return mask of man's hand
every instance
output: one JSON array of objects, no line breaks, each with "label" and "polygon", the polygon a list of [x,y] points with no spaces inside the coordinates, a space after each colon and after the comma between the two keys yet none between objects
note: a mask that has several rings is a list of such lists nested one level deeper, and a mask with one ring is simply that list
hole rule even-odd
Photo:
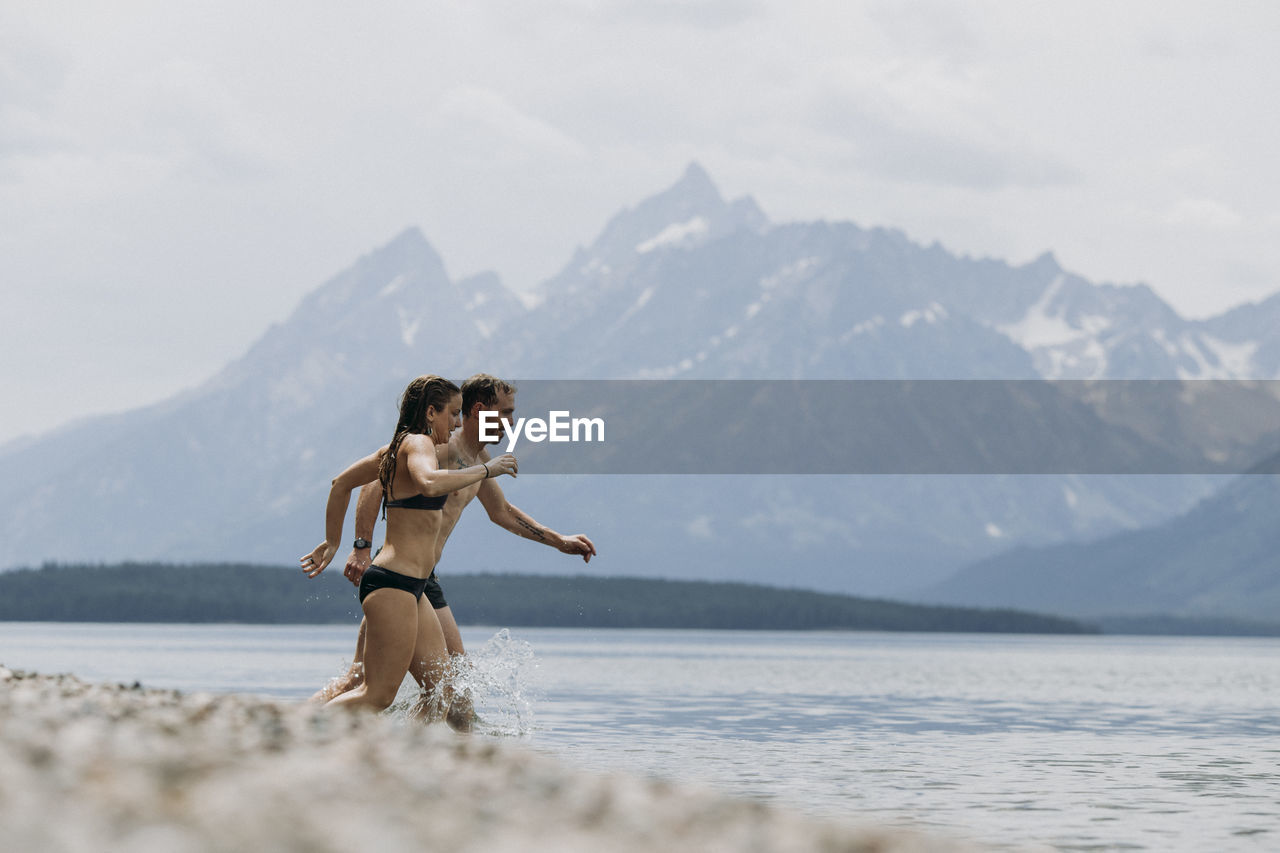
[{"label": "man's hand", "polygon": [[359,586],[362,576],[371,564],[371,549],[353,549],[346,562],[344,570],[344,576],[355,585]]},{"label": "man's hand", "polygon": [[592,556],[596,555],[595,545],[584,534],[576,534],[571,536],[563,537],[556,547],[563,553],[573,555],[581,555],[585,562],[589,562]]},{"label": "man's hand", "polygon": [[324,541],[319,544],[311,553],[300,558],[300,566],[303,572],[310,578],[314,578],[321,574],[336,554],[337,546]]}]

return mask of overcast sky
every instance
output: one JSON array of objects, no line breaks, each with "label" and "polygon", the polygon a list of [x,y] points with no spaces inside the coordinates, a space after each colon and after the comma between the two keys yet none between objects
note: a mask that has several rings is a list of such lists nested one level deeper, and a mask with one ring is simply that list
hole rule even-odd
[{"label": "overcast sky", "polygon": [[1280,5],[1269,2],[959,2],[955,0],[565,0],[334,4],[269,0],[71,2],[5,0],[0,15],[0,442],[89,414],[160,400],[209,376],[292,310],[303,294],[409,225],[420,225],[455,276],[495,268],[512,287],[525,290],[560,267],[615,211],[669,185],[696,158],[730,198],[751,193],[774,221],[837,219],[901,228],[918,241],[1021,263],[1051,249],[1066,267],[1098,282],[1146,282],[1187,316],[1203,316],[1280,291],[1280,109]]}]

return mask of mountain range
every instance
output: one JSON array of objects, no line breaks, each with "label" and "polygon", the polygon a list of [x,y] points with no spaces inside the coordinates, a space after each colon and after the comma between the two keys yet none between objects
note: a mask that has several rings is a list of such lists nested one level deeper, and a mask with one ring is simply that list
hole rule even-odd
[{"label": "mountain range", "polygon": [[[532,296],[516,297],[492,272],[456,280],[421,231],[410,228],[309,293],[291,315],[208,381],[154,407],[84,421],[0,448],[0,566],[33,565],[43,561],[206,560],[288,562],[319,541],[327,483],[345,464],[389,440],[399,392],[412,376],[428,371],[459,378],[481,370],[516,379],[1274,379],[1280,376],[1280,295],[1206,320],[1185,320],[1145,285],[1094,284],[1062,268],[1050,253],[1022,265],[956,255],[937,244],[921,245],[899,231],[840,222],[772,223],[751,198],[724,200],[706,171],[694,163],[673,186],[616,215]],[[914,596],[949,602],[967,593],[945,582],[1023,549],[1077,543],[1162,525],[1237,486],[1225,475],[781,476],[557,476],[529,473],[504,486],[511,501],[558,530],[591,534],[601,553],[586,571],[644,576],[754,581],[856,594]],[[1261,381],[1253,394],[1231,397],[1239,417],[1204,421],[1205,405],[1151,409],[1132,397],[1090,400],[1096,414],[1151,445],[1192,444],[1208,457],[1247,463],[1277,450],[1280,409],[1272,384]],[[446,550],[440,571],[564,572],[564,557],[497,532],[473,509]],[[786,417],[787,399],[762,403],[759,418]],[[1165,612],[1204,609],[1185,596],[1160,603]],[[1261,490],[1248,494],[1261,518],[1276,501]],[[1219,561],[1197,564],[1207,583],[1229,569]],[[660,410],[651,414],[657,431],[679,420]]]},{"label": "mountain range", "polygon": [[1280,623],[1280,544],[1276,520],[1280,502],[1280,482],[1271,474],[1242,476],[1179,517],[1153,527],[1116,534],[1095,541],[1043,547],[1020,547],[973,564],[931,589],[925,597],[957,604],[980,601],[983,606],[1016,607],[1089,618],[1159,614],[1188,617],[1221,617],[1275,624]]}]

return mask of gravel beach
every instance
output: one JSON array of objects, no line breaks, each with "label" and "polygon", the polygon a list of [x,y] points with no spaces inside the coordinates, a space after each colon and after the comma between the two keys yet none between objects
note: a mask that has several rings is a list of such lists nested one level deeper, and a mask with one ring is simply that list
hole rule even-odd
[{"label": "gravel beach", "polygon": [[386,851],[766,851],[957,851],[978,849],[952,840],[903,832],[833,825],[756,803],[732,800],[708,791],[620,775],[601,776],[569,769],[550,758],[491,738],[459,736],[442,726],[427,727],[388,716],[351,715],[237,695],[189,694],[26,673],[0,668],[0,848],[16,851],[165,851],[344,851],[365,848]]}]

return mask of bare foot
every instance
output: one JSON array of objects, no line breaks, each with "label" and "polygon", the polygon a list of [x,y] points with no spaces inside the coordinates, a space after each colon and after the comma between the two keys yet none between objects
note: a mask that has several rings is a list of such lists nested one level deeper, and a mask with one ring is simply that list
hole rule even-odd
[{"label": "bare foot", "polygon": [[475,714],[471,698],[462,693],[458,693],[450,704],[445,716],[446,723],[455,731],[461,733],[471,733],[478,718]]},{"label": "bare foot", "polygon": [[359,686],[363,682],[362,673],[348,672],[347,674],[331,679],[325,686],[310,697],[308,703],[324,704],[336,697],[348,692]]},{"label": "bare foot", "polygon": [[410,717],[426,724],[437,722],[445,717],[442,698],[437,691],[426,692],[422,691],[409,713]]}]

